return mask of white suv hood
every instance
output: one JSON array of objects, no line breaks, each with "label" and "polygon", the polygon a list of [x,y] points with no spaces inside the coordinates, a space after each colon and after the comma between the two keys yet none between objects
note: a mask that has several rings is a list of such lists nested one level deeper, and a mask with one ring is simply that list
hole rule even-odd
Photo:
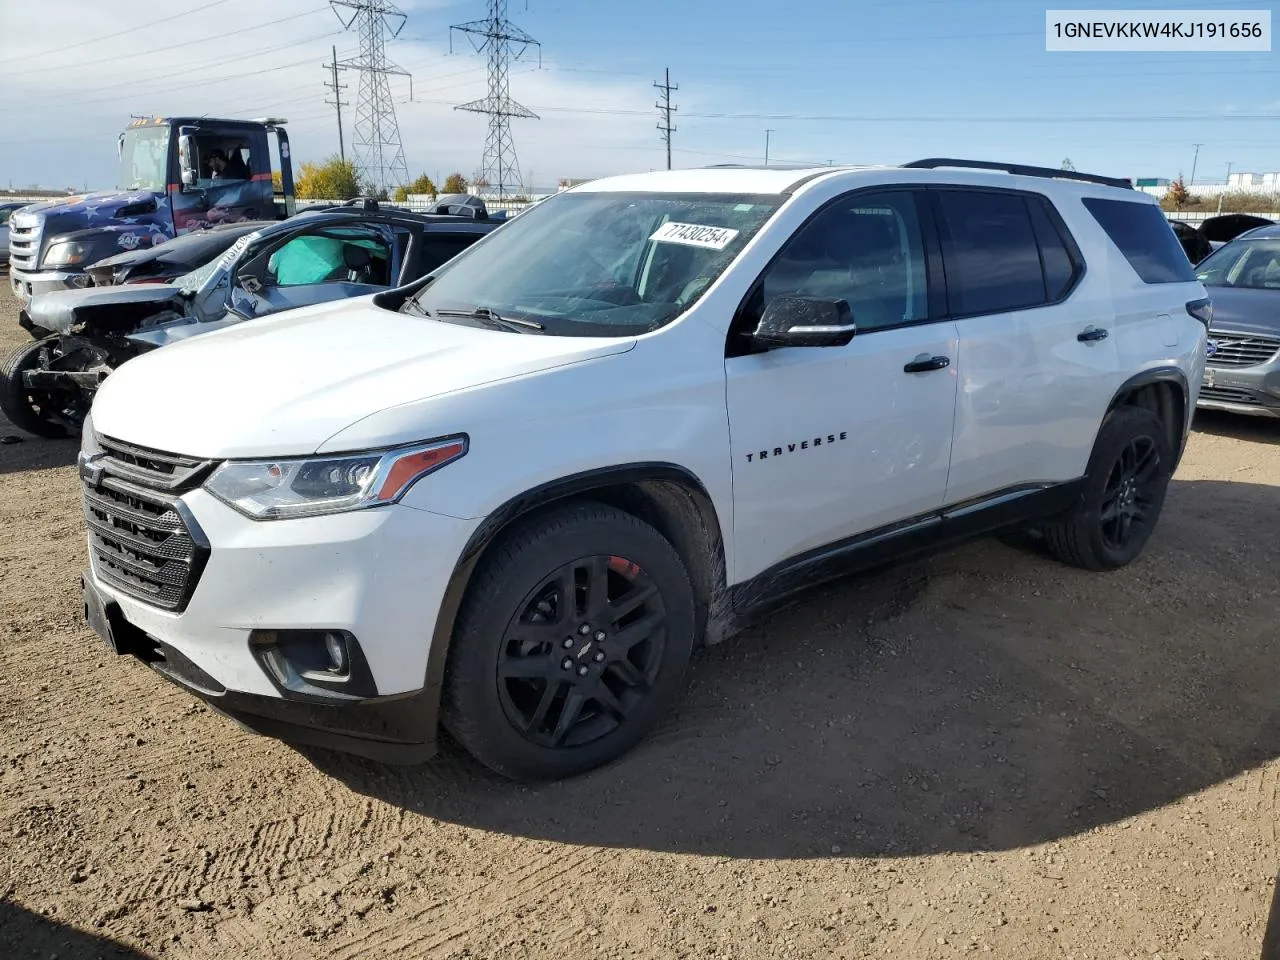
[{"label": "white suv hood", "polygon": [[[625,352],[635,345],[634,339],[569,338],[481,329],[385,311],[363,298],[246,322],[168,346],[128,361],[106,379],[97,393],[91,412],[96,433],[153,449],[208,458],[297,455],[315,452],[327,439],[357,421],[388,408],[584,360]],[[466,424],[423,424],[423,439],[440,432],[465,431]]]}]

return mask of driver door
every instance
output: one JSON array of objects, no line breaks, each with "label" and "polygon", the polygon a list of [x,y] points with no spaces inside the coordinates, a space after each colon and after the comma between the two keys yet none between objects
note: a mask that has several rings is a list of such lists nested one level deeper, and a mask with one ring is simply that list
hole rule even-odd
[{"label": "driver door", "polygon": [[344,223],[339,225],[325,225],[296,234],[267,254],[264,263],[261,255],[241,273],[253,275],[259,289],[252,290],[254,317],[288,309],[377,293],[392,286],[399,269],[403,244],[398,244],[394,228],[385,223]]},{"label": "driver door", "polygon": [[[788,560],[828,546],[882,533],[889,526],[938,511],[945,496],[957,391],[957,328],[945,318],[927,253],[933,243],[923,194],[907,188],[849,194],[829,204],[796,233],[763,273],[735,323],[726,364],[728,412],[731,438],[735,542],[735,580],[746,580]],[[748,337],[769,301],[780,294],[845,299],[858,330],[845,346],[755,349]],[[932,368],[910,373],[906,368],[924,359],[940,358]]]}]

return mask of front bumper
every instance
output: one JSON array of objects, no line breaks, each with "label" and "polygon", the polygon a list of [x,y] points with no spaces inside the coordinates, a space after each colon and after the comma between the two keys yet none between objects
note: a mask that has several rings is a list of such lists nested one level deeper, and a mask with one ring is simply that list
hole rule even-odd
[{"label": "front bumper", "polygon": [[1246,367],[1220,367],[1206,366],[1196,407],[1254,416],[1280,417],[1280,359],[1268,363]]},{"label": "front bumper", "polygon": [[[161,610],[110,586],[91,567],[84,575],[85,614],[95,631],[123,654],[135,656],[251,730],[290,741],[326,747],[390,762],[418,762],[433,753],[435,707],[426,684],[428,654],[445,588],[474,524],[400,505],[329,516],[264,522],[247,519],[199,489],[182,497],[209,543],[208,557],[190,600],[180,614]],[[373,683],[357,695],[284,682],[265,667],[250,641],[251,631],[343,630],[355,637]]]},{"label": "front bumper", "polygon": [[91,285],[91,279],[88,274],[81,272],[43,271],[35,272],[24,272],[11,269],[9,278],[10,290],[24,309],[35,296],[59,290],[78,289]]}]

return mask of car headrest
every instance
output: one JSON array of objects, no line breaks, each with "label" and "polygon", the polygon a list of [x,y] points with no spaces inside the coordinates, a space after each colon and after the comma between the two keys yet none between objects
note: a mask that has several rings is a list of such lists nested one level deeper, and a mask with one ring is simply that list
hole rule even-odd
[{"label": "car headrest", "polygon": [[370,265],[372,258],[368,248],[354,244],[343,244],[343,257],[346,268],[353,271],[362,270]]}]

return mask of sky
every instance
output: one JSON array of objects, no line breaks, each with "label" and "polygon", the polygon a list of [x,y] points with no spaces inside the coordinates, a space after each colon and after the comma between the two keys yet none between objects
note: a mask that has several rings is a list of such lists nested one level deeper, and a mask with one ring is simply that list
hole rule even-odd
[{"label": "sky", "polygon": [[[510,94],[541,118],[511,122],[523,182],[530,185],[666,167],[654,85],[669,67],[676,111],[672,163],[677,167],[763,162],[767,137],[771,162],[894,164],[933,155],[1059,166],[1067,158],[1078,170],[1135,177],[1195,177],[1196,182],[1222,181],[1228,172],[1280,171],[1280,53],[1047,53],[1044,9],[1170,9],[1170,0],[1118,4],[992,0],[686,0],[509,0],[508,18],[539,41],[511,67]],[[337,153],[337,125],[322,65],[336,44],[339,59],[356,54],[359,42],[323,0],[108,0],[0,0],[0,187],[110,188],[117,178],[116,137],[133,114],[288,118],[295,164]],[[487,63],[462,34],[450,34],[450,25],[486,17],[486,0],[403,0],[404,27],[386,46],[388,59],[412,73],[412,102],[407,78],[390,81],[409,171],[436,179],[457,169],[469,178],[480,166],[488,119],[453,107],[487,94]],[[1194,0],[1185,8],[1247,10],[1277,7],[1248,0]],[[344,98],[357,99],[359,74],[346,71]],[[343,117],[349,146],[353,108]]]}]

